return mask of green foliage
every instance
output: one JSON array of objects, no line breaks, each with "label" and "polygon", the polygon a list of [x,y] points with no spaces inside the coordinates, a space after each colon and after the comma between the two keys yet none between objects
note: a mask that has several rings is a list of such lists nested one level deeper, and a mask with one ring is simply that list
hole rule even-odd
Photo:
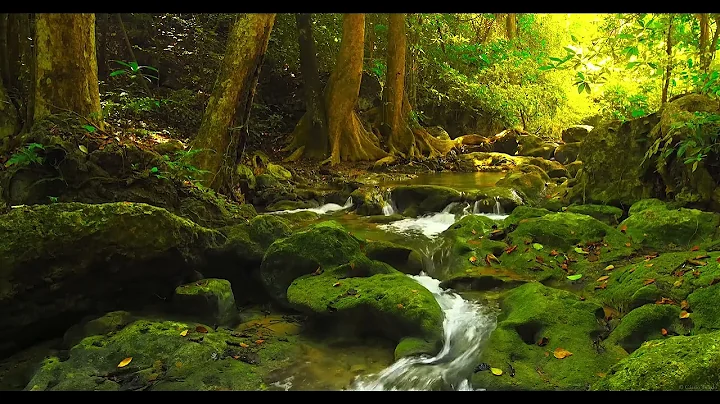
[{"label": "green foliage", "polygon": [[[194,155],[207,149],[192,149],[187,151],[183,150],[177,151],[174,153],[172,158],[167,155],[163,155],[163,158],[168,167],[170,172],[179,179],[192,182],[197,181],[201,175],[208,172],[207,170],[202,170],[191,164],[191,160]],[[157,167],[153,167],[150,172],[160,177]]]},{"label": "green foliage", "polygon": [[17,166],[20,167],[28,166],[32,164],[36,164],[40,165],[43,164],[44,160],[43,156],[38,155],[37,150],[44,150],[44,146],[42,144],[34,143],[30,143],[11,156],[5,164],[5,167]]},{"label": "green foliage", "polygon": [[[697,168],[699,163],[712,154],[716,155],[720,154],[720,114],[701,112],[694,112],[693,118],[685,121],[674,123],[668,133],[663,137],[657,139],[645,154],[645,161],[660,153],[659,165],[665,164],[673,155],[679,159],[683,159],[683,164],[691,165],[693,173]],[[681,130],[688,135],[676,143],[673,143],[675,137]]]},{"label": "green foliage", "polygon": [[641,91],[632,93],[624,86],[617,84],[605,87],[602,95],[599,99],[600,112],[605,116],[622,121],[626,121],[647,115],[652,110],[650,102],[647,94]]},{"label": "green foliage", "polygon": [[[159,80],[159,73],[157,68],[150,66],[141,66],[135,61],[125,62],[118,60],[110,60],[113,62],[121,66],[109,74],[110,77],[114,77],[122,75],[128,76],[131,80],[135,80],[142,77],[152,83],[152,79]],[[143,72],[143,70],[155,71],[158,75],[157,76]]]}]

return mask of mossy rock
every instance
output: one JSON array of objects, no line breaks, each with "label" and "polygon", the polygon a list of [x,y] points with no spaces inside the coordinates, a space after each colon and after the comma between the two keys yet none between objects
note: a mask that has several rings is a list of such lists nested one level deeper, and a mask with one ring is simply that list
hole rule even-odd
[{"label": "mossy rock", "polygon": [[[592,290],[594,285],[588,285],[588,291],[608,305],[626,313],[645,304],[656,302],[664,297],[671,299],[677,303],[688,298],[689,294],[695,290],[710,285],[716,278],[720,278],[720,267],[709,265],[697,267],[687,262],[700,255],[705,255],[706,251],[701,251],[695,252],[684,252],[662,253],[656,258],[647,261],[641,260],[627,265],[619,266],[612,270],[607,281],[605,289]],[[706,253],[711,257],[697,261],[704,262],[713,262],[720,256],[720,252]]]},{"label": "mossy rock", "polygon": [[437,271],[438,264],[436,267],[436,272],[432,274],[435,278],[444,280],[468,274],[468,270],[475,270],[476,266],[483,266],[485,257],[489,254],[500,255],[507,246],[504,242],[490,239],[484,236],[494,229],[498,227],[498,222],[485,216],[479,215],[466,215],[440,234],[443,244],[439,247],[447,252],[443,254],[444,260],[440,266],[441,272]]},{"label": "mossy rock", "polygon": [[499,186],[486,188],[468,192],[465,197],[467,201],[471,203],[473,208],[477,207],[479,212],[486,213],[493,213],[496,207],[496,203],[499,202],[501,207],[504,212],[513,212],[516,207],[524,205],[522,198],[512,189]]},{"label": "mossy rock", "polygon": [[566,165],[566,168],[568,172],[569,178],[576,178],[578,173],[582,168],[584,164],[580,161],[575,161]]},{"label": "mossy rock", "polygon": [[575,143],[570,143],[559,145],[556,149],[554,154],[554,158],[559,162],[563,164],[569,164],[576,161],[578,157],[580,150],[581,143],[577,142]]},{"label": "mossy rock", "polygon": [[[230,331],[219,328],[216,332],[209,326],[204,326],[204,333],[196,331],[196,324],[172,321],[159,321],[140,319],[116,332],[84,338],[68,352],[68,358],[62,361],[53,355],[43,361],[25,390],[187,390],[258,390],[263,388],[263,377],[271,371],[289,364],[295,348],[292,336],[283,338],[286,342],[269,336],[261,346],[256,344],[249,338],[240,338],[232,336]],[[118,364],[127,358],[132,358],[129,364],[119,369]],[[240,343],[246,344],[249,348],[241,348]]]},{"label": "mossy rock", "polygon": [[401,338],[394,351],[394,357],[396,361],[404,357],[426,355],[437,351],[437,341],[429,341],[421,338],[411,337]]},{"label": "mossy rock", "polygon": [[153,145],[153,150],[159,154],[164,155],[171,155],[179,151],[184,151],[185,147],[182,142],[176,139],[171,139],[171,140]]},{"label": "mossy rock", "polygon": [[643,342],[650,340],[655,340],[668,338],[662,334],[662,329],[666,329],[667,335],[682,335],[688,332],[681,322],[679,317],[681,309],[677,306],[668,304],[652,304],[646,304],[631,311],[623,316],[619,324],[611,333],[606,341],[607,343],[618,344],[629,353],[633,352],[641,346]]},{"label": "mossy rock", "polygon": [[526,171],[514,171],[510,172],[503,178],[498,181],[496,185],[514,190],[520,193],[526,203],[533,203],[539,201],[545,194],[549,178],[546,173],[536,166],[521,166]]},{"label": "mossy rock", "polygon": [[238,204],[231,201],[228,198],[209,189],[200,189],[192,187],[182,189],[180,207],[176,214],[189,219],[198,224],[206,227],[217,228],[240,223],[246,223],[251,219],[258,215],[253,205],[247,203],[243,204]]},{"label": "mossy rock", "polygon": [[63,203],[18,207],[0,216],[0,312],[6,329],[0,339],[0,353],[7,347],[12,351],[13,344],[24,346],[55,332],[62,332],[84,315],[99,311],[110,311],[158,302],[157,296],[170,296],[175,287],[194,275],[195,265],[202,260],[203,255],[220,244],[224,238],[219,232],[205,228],[160,208],[144,204],[121,202],[104,204]]},{"label": "mossy rock", "polygon": [[266,170],[267,173],[278,180],[283,181],[287,181],[292,179],[292,173],[280,165],[272,163],[268,163]]},{"label": "mossy rock", "polygon": [[531,149],[523,150],[519,150],[518,152],[520,155],[527,156],[537,157],[549,160],[553,156],[555,149],[557,145],[553,143],[544,143],[539,146]]},{"label": "mossy rock", "polygon": [[286,200],[282,200],[269,205],[264,209],[268,212],[274,212],[279,211],[301,209],[316,208],[320,205],[315,201],[308,201]]},{"label": "mossy rock", "polygon": [[527,206],[520,206],[512,211],[512,212],[508,217],[504,219],[503,224],[506,227],[516,225],[521,221],[527,219],[541,217],[548,214],[552,213],[550,210],[542,208],[531,207]]},{"label": "mossy rock", "polygon": [[422,185],[408,185],[406,186],[398,186],[392,190],[392,199],[395,203],[398,209],[403,215],[413,217],[422,215],[428,213],[440,212],[452,202],[457,202],[461,201],[462,197],[460,192],[454,189],[440,186]]},{"label": "mossy rock", "polygon": [[[601,305],[588,301],[582,301],[573,293],[547,287],[535,282],[526,284],[506,292],[501,302],[501,312],[496,329],[492,333],[488,341],[488,348],[483,351],[478,360],[505,371],[501,376],[495,376],[489,371],[476,372],[472,378],[473,387],[491,390],[586,390],[597,378],[597,373],[606,372],[613,364],[627,354],[618,347],[610,346],[600,349],[596,341],[604,330],[602,323],[604,313]],[[559,360],[553,355],[558,348],[569,351],[572,355]],[[545,346],[539,346],[538,342],[544,337],[548,339]],[[509,363],[514,368],[514,377],[510,377]]]},{"label": "mossy rock", "polygon": [[663,249],[686,248],[696,244],[706,242],[716,237],[720,220],[720,214],[700,211],[696,209],[670,209],[653,201],[652,205],[643,203],[641,210],[631,208],[631,215],[620,224],[634,241],[650,247]]},{"label": "mossy rock", "polygon": [[377,215],[369,216],[367,219],[369,223],[372,223],[385,224],[393,222],[404,219],[404,216],[400,215],[402,214],[397,214],[387,215]]},{"label": "mossy rock", "polygon": [[654,340],[646,342],[629,356],[613,366],[606,376],[598,381],[593,386],[593,390],[716,390],[720,380],[720,332],[715,332],[692,336],[676,336],[660,340]]},{"label": "mossy rock", "polygon": [[381,191],[376,187],[372,186],[373,187],[362,187],[355,190],[350,195],[355,206],[355,212],[359,215],[366,216],[383,214],[383,207],[386,202]]},{"label": "mossy rock", "polygon": [[236,174],[241,185],[243,185],[249,190],[254,190],[256,186],[256,179],[254,174],[251,168],[246,165],[242,164],[238,164],[236,167]]},{"label": "mossy rock", "polygon": [[97,335],[103,335],[117,331],[133,321],[133,317],[128,311],[115,311],[106,314],[99,318],[92,318],[91,320],[75,325],[66,331],[63,337],[63,347],[70,348],[86,337]]},{"label": "mossy rock", "polygon": [[275,215],[259,215],[252,219],[249,224],[249,235],[252,240],[258,242],[262,247],[266,248],[277,239],[283,238],[288,236],[292,233],[288,222],[284,219]]},{"label": "mossy rock", "polygon": [[238,320],[238,314],[231,285],[227,280],[221,279],[204,279],[199,281],[179,286],[175,289],[175,293],[172,300],[176,312],[191,316],[201,323],[213,324],[217,325],[226,326],[231,325]]},{"label": "mossy rock", "polygon": [[259,190],[280,187],[280,183],[277,178],[269,174],[260,174],[255,177],[256,181],[256,189]]},{"label": "mossy rock", "polygon": [[264,286],[272,298],[283,304],[287,304],[286,295],[287,289],[294,280],[300,276],[312,273],[319,269],[324,270],[353,261],[366,263],[369,259],[363,255],[360,249],[361,244],[359,240],[351,235],[335,222],[330,221],[316,225],[304,231],[298,232],[286,238],[276,240],[266,251],[260,269],[261,278]]},{"label": "mossy rock", "polygon": [[403,246],[387,241],[370,241],[364,248],[365,254],[368,258],[386,263],[403,273],[414,275],[418,275],[423,269],[422,256],[416,251],[411,248]]},{"label": "mossy rock", "polygon": [[660,210],[665,209],[669,209],[668,204],[660,199],[654,198],[646,198],[648,199],[643,199],[636,202],[631,205],[628,211],[628,215],[631,216],[637,213],[647,210],[651,209]]},{"label": "mossy rock", "polygon": [[342,323],[344,328],[354,330],[352,334],[381,336],[397,341],[409,336],[421,338],[432,342],[433,348],[443,337],[443,312],[432,293],[413,279],[387,266],[376,266],[372,272],[352,277],[353,268],[347,265],[326,271],[320,275],[306,275],[295,280],[287,290],[287,298],[293,307],[303,312]]},{"label": "mossy rock", "polygon": [[[694,334],[698,334],[720,330],[720,284],[714,284],[714,285],[697,289],[687,297],[690,308]],[[717,273],[717,280],[720,280],[720,273]]]},{"label": "mossy rock", "polygon": [[567,212],[582,214],[590,216],[611,226],[617,226],[621,217],[622,217],[624,213],[622,209],[613,206],[588,204],[586,205],[572,205],[567,208]]},{"label": "mossy rock", "polygon": [[587,135],[591,132],[594,126],[584,125],[575,125],[570,127],[563,130],[561,134],[562,140],[566,143],[571,143],[582,142]]}]

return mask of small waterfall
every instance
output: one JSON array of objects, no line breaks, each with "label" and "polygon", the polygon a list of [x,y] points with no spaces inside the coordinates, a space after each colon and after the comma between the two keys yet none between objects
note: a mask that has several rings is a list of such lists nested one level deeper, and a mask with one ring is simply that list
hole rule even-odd
[{"label": "small waterfall", "polygon": [[495,204],[493,208],[493,214],[498,215],[504,215],[505,213],[500,203],[499,199],[500,198],[496,196],[495,199]]},{"label": "small waterfall", "polygon": [[473,208],[473,214],[477,214],[481,213],[479,208],[480,206],[480,200],[476,200],[474,203]]},{"label": "small waterfall", "polygon": [[392,199],[392,193],[390,189],[387,189],[384,196],[384,203],[382,209],[382,211],[385,216],[389,216],[398,212],[398,210],[393,200]]},{"label": "small waterfall", "polygon": [[353,205],[353,201],[350,195],[343,206],[333,203],[329,203],[321,206],[317,208],[301,208],[289,210],[285,210],[272,212],[267,212],[270,214],[283,214],[299,212],[304,211],[309,211],[314,212],[318,214],[324,214],[342,210],[351,208]]}]

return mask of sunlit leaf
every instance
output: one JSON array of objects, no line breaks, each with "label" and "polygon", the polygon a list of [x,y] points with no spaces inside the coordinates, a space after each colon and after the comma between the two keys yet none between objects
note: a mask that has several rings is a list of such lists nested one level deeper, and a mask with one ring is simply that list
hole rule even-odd
[{"label": "sunlit leaf", "polygon": [[129,357],[124,359],[116,366],[119,368],[121,368],[126,366],[131,362],[133,358],[131,357]]},{"label": "sunlit leaf", "polygon": [[582,278],[582,274],[573,274],[575,275],[571,275],[567,276],[567,279],[574,281],[578,280]]},{"label": "sunlit leaf", "polygon": [[533,243],[533,245],[532,245],[534,249],[538,250],[542,250],[543,249],[543,245],[538,243]]},{"label": "sunlit leaf", "polygon": [[503,372],[501,369],[497,368],[492,368],[490,369],[493,375],[500,376],[504,373]]},{"label": "sunlit leaf", "polygon": [[86,154],[88,153],[88,149],[83,145],[79,145],[78,147],[80,151],[81,151]]},{"label": "sunlit leaf", "polygon": [[572,354],[572,353],[563,348],[556,348],[553,354],[554,354],[554,357],[558,359],[563,359],[573,355]]},{"label": "sunlit leaf", "polygon": [[601,282],[609,279],[609,276],[607,275],[603,276],[602,276],[595,281],[597,282]]},{"label": "sunlit leaf", "polygon": [[189,330],[185,330],[181,332],[180,335],[180,336],[184,336],[183,337],[187,335],[188,331]]}]

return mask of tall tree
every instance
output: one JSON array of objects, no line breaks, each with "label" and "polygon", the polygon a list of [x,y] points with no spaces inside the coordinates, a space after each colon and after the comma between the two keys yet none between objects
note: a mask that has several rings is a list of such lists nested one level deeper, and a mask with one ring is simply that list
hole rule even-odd
[{"label": "tall tree", "polygon": [[[377,144],[378,140],[373,133],[366,130],[355,112],[361,82],[364,50],[364,14],[344,14],[343,19],[343,27],[341,43],[335,67],[332,72],[324,93],[328,136],[330,144],[330,157],[322,163],[328,162],[334,165],[342,161],[376,160],[387,155]],[[288,159],[296,159],[305,153],[309,151],[306,131],[309,125],[302,123],[308,121],[307,112],[296,128],[293,141],[287,149],[297,149]]]},{"label": "tall tree", "polygon": [[700,28],[699,49],[699,57],[701,68],[706,72],[706,59],[709,55],[708,53],[708,49],[710,37],[709,33],[710,29],[709,21],[710,21],[708,13],[702,13],[698,15]]},{"label": "tall tree", "polygon": [[381,116],[380,131],[385,139],[392,154],[411,157],[420,157],[426,153],[431,157],[447,153],[455,146],[453,142],[440,140],[433,137],[418,124],[417,120],[411,117],[412,108],[404,91],[406,43],[405,15],[401,13],[396,13],[389,16],[387,66],[386,81],[382,96],[383,100],[383,108]]},{"label": "tall tree", "polygon": [[95,14],[36,14],[36,63],[34,117],[35,121],[53,113],[61,111],[71,111],[101,126],[101,120],[95,42]]},{"label": "tall tree", "polygon": [[670,13],[668,16],[668,24],[666,40],[666,67],[664,75],[664,83],[662,89],[661,100],[661,104],[667,103],[669,89],[669,85],[671,81],[672,66],[673,62],[672,57],[672,34],[674,19],[674,14]]},{"label": "tall tree", "polygon": [[510,13],[506,15],[506,36],[508,40],[512,40],[516,37],[517,31],[516,18],[516,14],[512,13]]},{"label": "tall tree", "polygon": [[15,105],[12,101],[6,89],[10,81],[9,63],[7,49],[7,45],[8,21],[9,17],[7,13],[2,13],[0,16],[0,107],[0,151],[7,145],[7,140],[16,133],[19,128],[19,124],[18,113]]},{"label": "tall tree", "polygon": [[260,71],[275,18],[275,14],[252,14],[248,13],[238,17],[231,28],[224,57],[213,91],[206,107],[198,134],[192,142],[190,147],[202,151],[194,155],[194,165],[209,172],[204,176],[205,185],[232,195],[235,190],[235,166],[241,157],[247,137],[249,115]]}]

